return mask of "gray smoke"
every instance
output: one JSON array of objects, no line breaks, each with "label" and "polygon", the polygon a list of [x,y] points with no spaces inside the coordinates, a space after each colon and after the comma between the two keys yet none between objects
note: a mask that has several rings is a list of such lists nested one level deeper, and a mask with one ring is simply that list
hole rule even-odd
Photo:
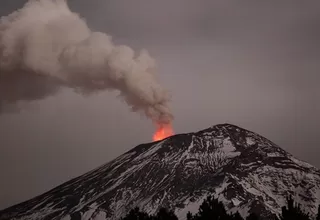
[{"label": "gray smoke", "polygon": [[144,49],[138,55],[129,47],[121,45],[114,45],[110,36],[104,33],[91,31],[84,20],[76,13],[71,12],[65,0],[30,0],[24,7],[0,19],[0,112],[8,109],[20,101],[38,100],[54,94],[62,86],[73,88],[78,92],[90,94],[97,91],[112,89],[119,90],[121,96],[134,111],[143,113],[155,123],[160,124],[170,123],[173,118],[168,105],[170,98],[167,92],[155,80],[156,63]]}]

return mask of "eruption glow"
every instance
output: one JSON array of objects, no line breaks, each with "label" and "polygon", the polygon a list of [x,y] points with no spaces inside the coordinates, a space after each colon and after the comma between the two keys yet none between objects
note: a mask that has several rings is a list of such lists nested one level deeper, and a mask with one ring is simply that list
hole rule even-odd
[{"label": "eruption glow", "polygon": [[164,125],[160,125],[156,126],[158,127],[156,132],[154,133],[153,137],[153,141],[159,141],[171,136],[174,135],[174,132],[172,127],[171,124],[168,124]]}]

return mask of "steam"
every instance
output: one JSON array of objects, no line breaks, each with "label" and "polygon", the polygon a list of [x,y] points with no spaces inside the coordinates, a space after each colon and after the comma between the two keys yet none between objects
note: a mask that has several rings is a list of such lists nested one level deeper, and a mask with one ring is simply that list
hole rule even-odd
[{"label": "steam", "polygon": [[155,80],[156,63],[149,55],[147,51],[143,50],[137,55],[131,48],[122,45],[118,46],[113,44],[111,37],[104,33],[91,31],[84,20],[75,13],[71,12],[65,0],[30,0],[20,9],[7,16],[0,19],[0,112],[5,110],[21,101],[26,101],[42,99],[57,92],[61,86],[69,87],[82,94],[106,90],[119,90],[121,95],[133,111],[143,113],[155,123],[160,124],[169,124],[173,118],[168,105],[170,98],[166,91]]}]

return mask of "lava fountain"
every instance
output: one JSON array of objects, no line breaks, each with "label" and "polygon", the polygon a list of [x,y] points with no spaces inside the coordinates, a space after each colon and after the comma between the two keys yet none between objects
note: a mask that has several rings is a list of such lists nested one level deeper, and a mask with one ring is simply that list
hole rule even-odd
[{"label": "lava fountain", "polygon": [[171,136],[174,135],[174,132],[171,124],[167,124],[165,125],[159,125],[158,124],[157,129],[153,136],[153,141],[159,141]]}]

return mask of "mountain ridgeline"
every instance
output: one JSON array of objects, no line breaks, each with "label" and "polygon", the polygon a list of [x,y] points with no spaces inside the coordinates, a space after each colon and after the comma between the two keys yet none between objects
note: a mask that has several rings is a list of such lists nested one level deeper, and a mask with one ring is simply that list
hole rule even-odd
[{"label": "mountain ridgeline", "polygon": [[187,219],[187,212],[192,216],[198,213],[199,207],[209,195],[213,195],[225,208],[228,213],[238,213],[241,217],[246,218],[252,213],[257,213],[261,219],[273,219],[283,211],[282,207],[287,204],[286,198],[291,195],[293,199],[299,203],[302,209],[309,213],[312,217],[316,216],[320,198],[320,170],[309,164],[298,159],[267,139],[255,133],[230,124],[220,124],[198,132],[185,134],[179,134],[157,142],[139,145],[115,159],[98,168],[71,180],[39,196],[27,201],[0,211],[0,220],[22,220],[26,219],[39,220],[115,220],[125,217],[133,208],[138,207],[140,211],[154,216],[163,208],[170,210],[181,220]]}]

